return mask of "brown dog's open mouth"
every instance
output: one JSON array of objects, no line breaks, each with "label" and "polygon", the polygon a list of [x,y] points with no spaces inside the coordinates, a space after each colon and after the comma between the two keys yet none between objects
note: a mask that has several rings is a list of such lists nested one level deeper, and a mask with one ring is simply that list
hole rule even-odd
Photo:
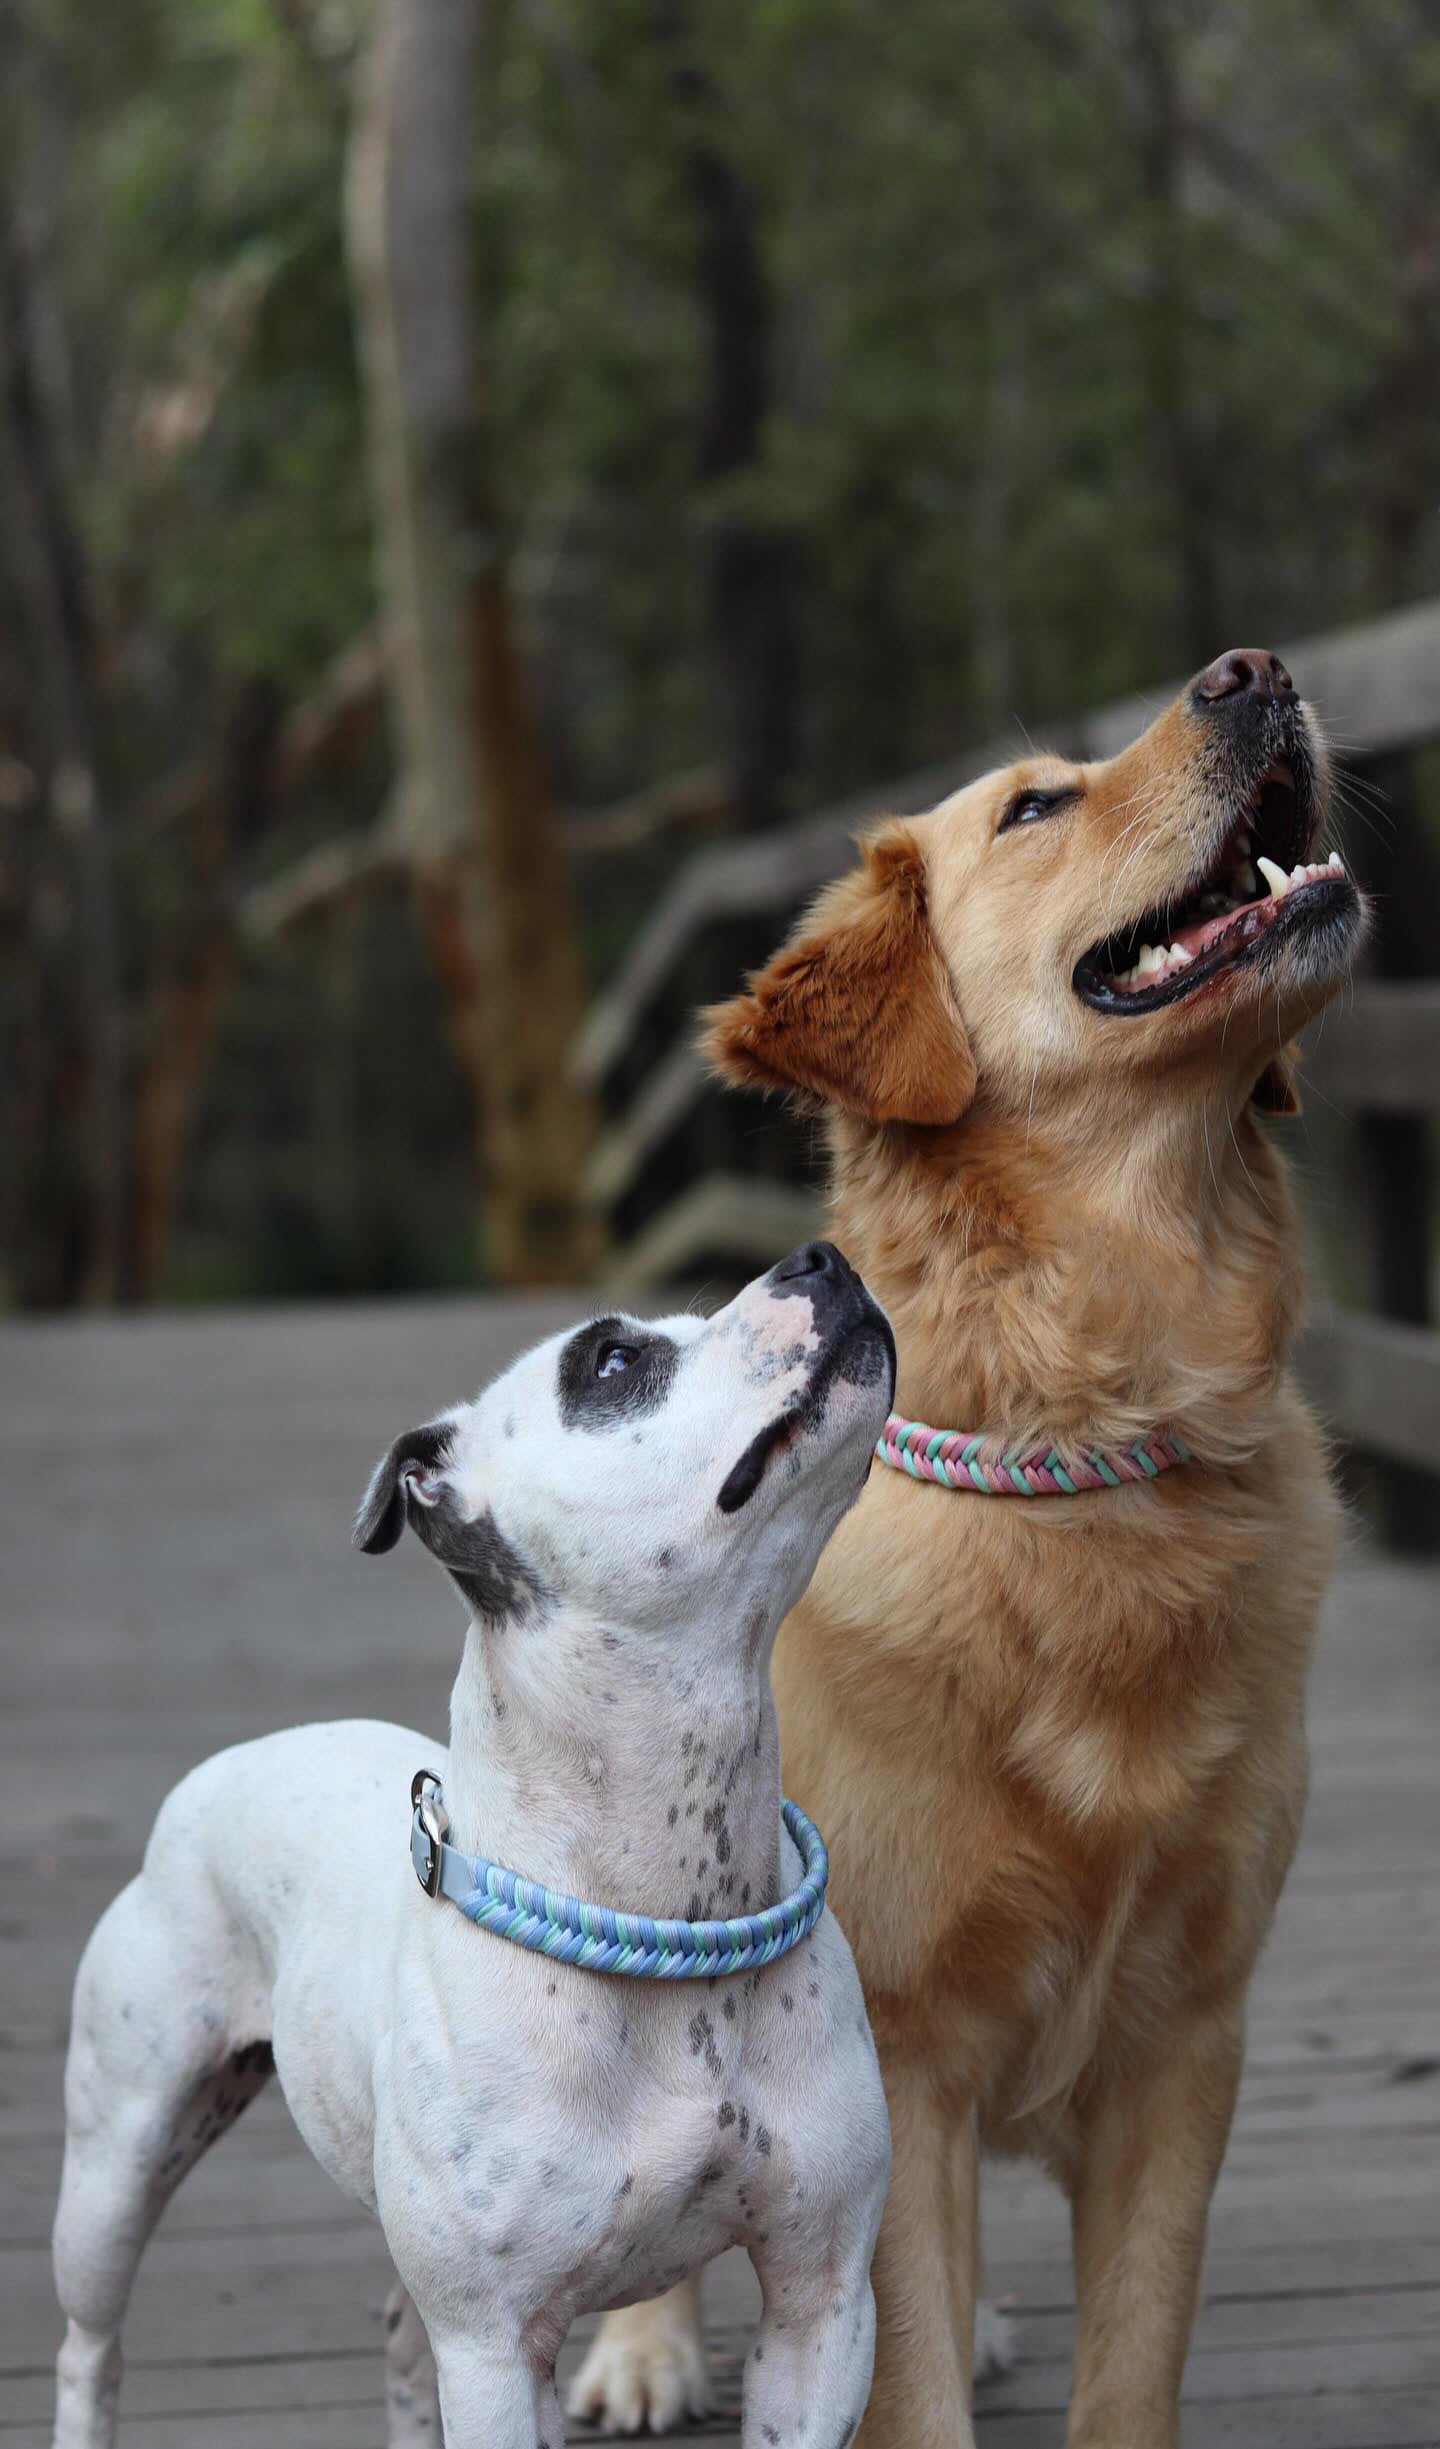
[{"label": "brown dog's open mouth", "polygon": [[1223,974],[1255,960],[1274,943],[1355,903],[1356,897],[1336,851],[1317,863],[1307,861],[1314,825],[1308,764],[1277,756],[1269,761],[1210,865],[1183,886],[1172,903],[1155,908],[1090,949],[1076,966],[1072,985],[1082,1000],[1101,1013],[1147,1013],[1179,1000]]}]

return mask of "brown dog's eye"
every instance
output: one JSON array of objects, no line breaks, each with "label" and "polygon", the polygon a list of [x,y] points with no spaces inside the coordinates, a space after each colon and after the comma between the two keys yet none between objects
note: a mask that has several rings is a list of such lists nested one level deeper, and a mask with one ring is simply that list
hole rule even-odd
[{"label": "brown dog's eye", "polygon": [[1020,793],[1009,803],[996,832],[1001,834],[1015,826],[1031,824],[1053,815],[1079,795],[1072,785],[1047,789],[1033,789]]}]

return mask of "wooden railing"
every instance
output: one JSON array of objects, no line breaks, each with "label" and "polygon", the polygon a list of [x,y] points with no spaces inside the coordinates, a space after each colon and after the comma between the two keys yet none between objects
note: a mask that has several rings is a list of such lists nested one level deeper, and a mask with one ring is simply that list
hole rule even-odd
[{"label": "wooden railing", "polygon": [[[1282,649],[1284,658],[1340,748],[1353,785],[1341,831],[1349,867],[1377,900],[1378,924],[1366,976],[1315,1032],[1305,1058],[1307,1206],[1321,1298],[1305,1335],[1301,1364],[1322,1408],[1347,1446],[1385,1466],[1379,1501],[1392,1536],[1427,1539],[1440,1510],[1440,1336],[1432,1327],[1435,1260],[1432,1176],[1440,1086],[1440,599]],[[743,1273],[812,1228],[821,1212],[817,1152],[790,1116],[728,1094],[707,1078],[694,1047],[694,1012],[768,957],[813,893],[852,862],[855,829],[881,811],[919,811],[1015,752],[1006,740],[870,793],[781,833],[703,850],[662,899],[611,988],[591,1007],[576,1058],[609,1120],[590,1170],[588,1192],[608,1217],[620,1277],[640,1286]],[[1046,744],[1070,756],[1106,757],[1132,739],[1173,691],[1167,687],[1047,727]]]}]

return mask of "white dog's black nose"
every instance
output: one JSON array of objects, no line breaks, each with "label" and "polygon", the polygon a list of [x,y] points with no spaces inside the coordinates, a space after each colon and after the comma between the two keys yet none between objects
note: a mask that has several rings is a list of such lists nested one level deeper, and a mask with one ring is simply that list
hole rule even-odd
[{"label": "white dog's black nose", "polygon": [[786,1282],[806,1277],[824,1277],[838,1283],[853,1278],[854,1272],[835,1245],[823,1240],[816,1240],[799,1246],[772,1270],[772,1280]]}]

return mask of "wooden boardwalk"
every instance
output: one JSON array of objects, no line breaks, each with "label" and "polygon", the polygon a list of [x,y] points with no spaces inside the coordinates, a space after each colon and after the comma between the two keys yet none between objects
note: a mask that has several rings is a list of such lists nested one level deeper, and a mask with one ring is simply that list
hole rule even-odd
[{"label": "wooden boardwalk", "polygon": [[[0,1330],[0,1623],[4,1669],[0,1837],[6,1875],[0,1967],[0,2449],[43,2449],[57,2324],[46,2251],[60,2140],[60,2073],[70,1977],[86,1931],[133,1866],[156,1803],[176,1774],[217,1745],[299,1718],[363,1711],[442,1727],[459,1630],[452,1603],[413,1543],[379,1564],[352,1555],[347,1523],[372,1458],[391,1434],[472,1385],[577,1305],[460,1303]],[[1213,2224],[1206,2296],[1187,2384],[1187,2449],[1422,2449],[1440,2430],[1440,1575],[1357,1554],[1333,1594],[1314,1695],[1315,1793],[1305,1843],[1256,1992],[1249,2074]],[[309,2162],[272,2090],[182,2189],[147,2256],[132,2314],[122,2442],[143,2449],[381,2449],[377,2312],[388,2280],[377,2232]],[[1061,2208],[1039,2180],[1002,2168],[986,2186],[991,2283],[1019,2299],[1022,2359],[1014,2376],[982,2397],[982,2439],[992,2449],[1037,2449],[1062,2440],[1071,2305]],[[730,2440],[749,2280],[740,2264],[713,2289],[715,2359],[727,2409],[711,2433]]]}]

